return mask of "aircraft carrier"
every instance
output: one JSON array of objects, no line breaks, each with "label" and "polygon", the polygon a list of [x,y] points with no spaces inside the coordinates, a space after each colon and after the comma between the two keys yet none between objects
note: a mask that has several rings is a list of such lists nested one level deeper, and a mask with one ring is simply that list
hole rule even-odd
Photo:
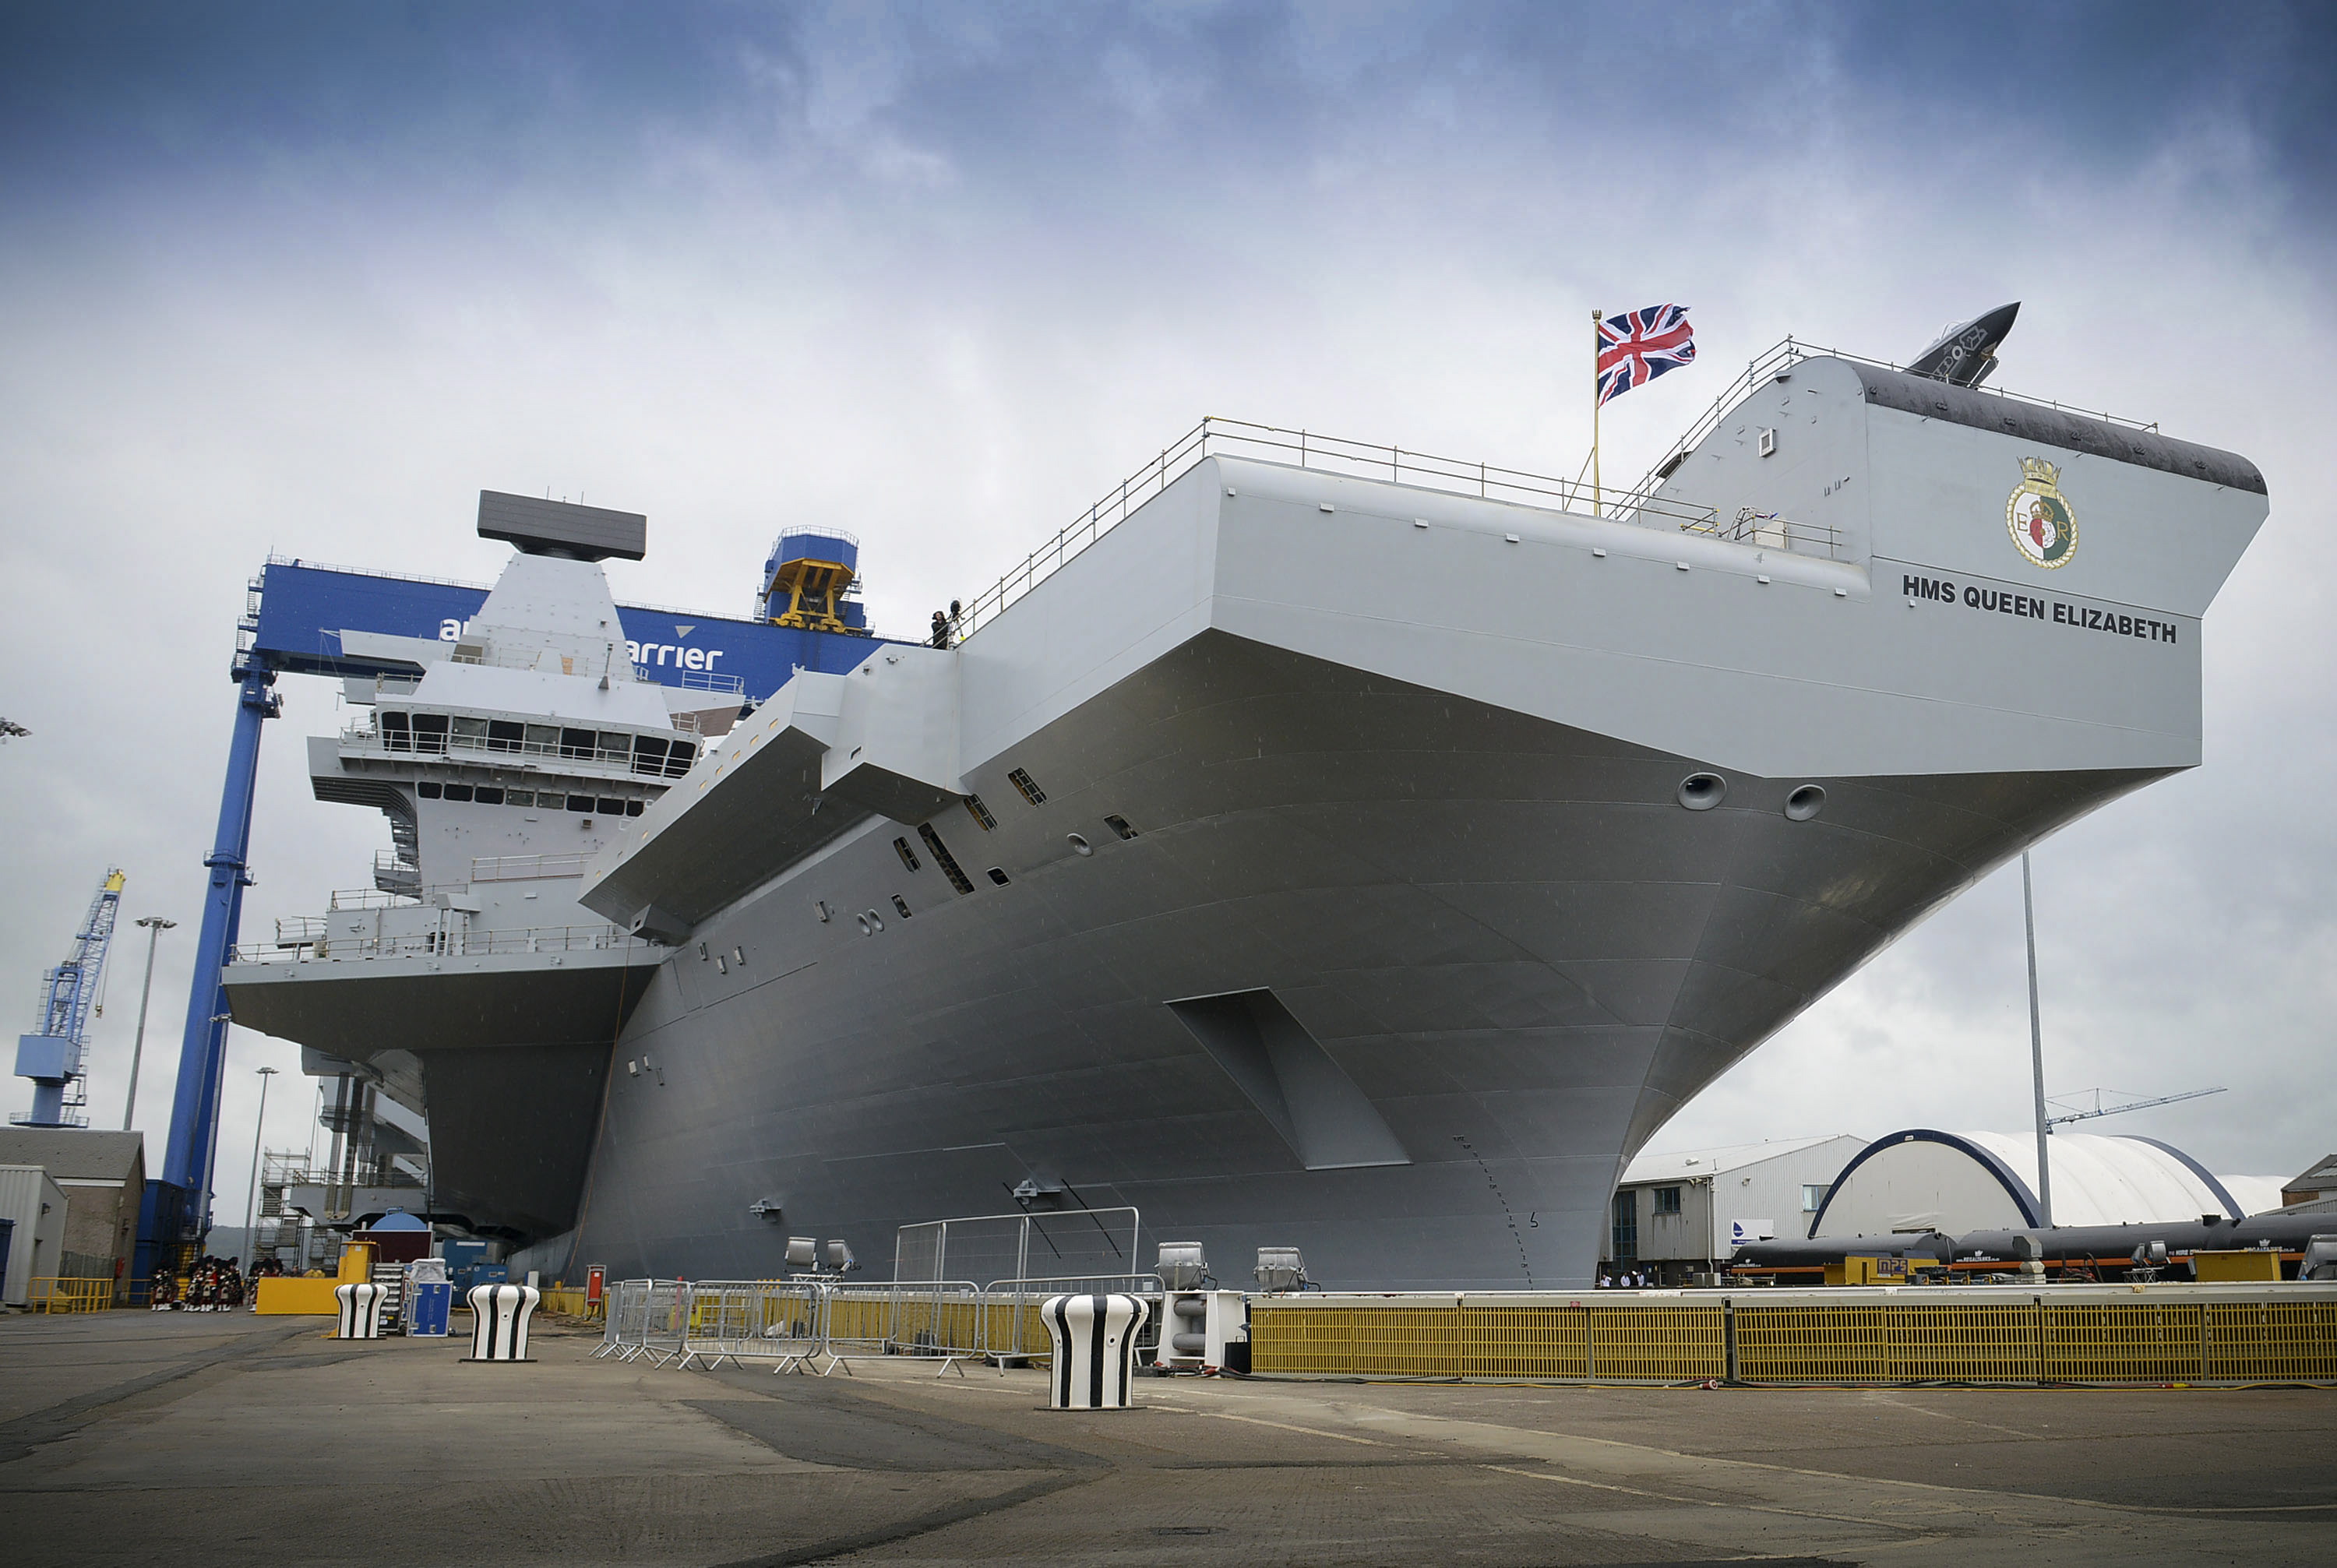
[{"label": "aircraft carrier", "polygon": [[1789,346],[1759,361],[1632,492],[1208,420],[923,644],[870,639],[841,618],[848,541],[811,529],[773,554],[762,611],[833,633],[846,655],[763,691],[660,692],[618,620],[601,561],[641,551],[640,517],[490,495],[481,511],[519,551],[478,613],[371,694],[372,720],[310,744],[317,795],[386,811],[396,838],[378,906],[338,910],[223,975],[237,1022],[309,1045],[314,1071],[353,1074],[427,1118],[434,1213],[533,1249],[553,1269],[746,1279],[781,1273],[788,1233],[845,1239],[882,1274],[898,1226],[952,1215],[1136,1207],[1148,1237],[1201,1240],[1222,1272],[1266,1244],[1301,1248],[1312,1277],[1331,1286],[1489,1289],[1587,1286],[1620,1168],[1696,1093],[1924,916],[2023,848],[2117,797],[2201,760],[2200,619],[2268,511],[2264,480],[2247,460],[2135,425],[1982,389],[1998,328],[1907,370]]}]

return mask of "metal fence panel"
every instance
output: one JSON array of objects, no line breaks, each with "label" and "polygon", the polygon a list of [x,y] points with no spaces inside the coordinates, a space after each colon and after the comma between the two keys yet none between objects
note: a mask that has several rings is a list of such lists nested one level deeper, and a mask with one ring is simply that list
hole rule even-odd
[{"label": "metal fence panel", "polygon": [[702,1281],[690,1285],[685,1345],[678,1364],[684,1369],[697,1364],[710,1369],[724,1362],[773,1361],[775,1372],[803,1369],[824,1352],[821,1326],[822,1287],[811,1281]]}]

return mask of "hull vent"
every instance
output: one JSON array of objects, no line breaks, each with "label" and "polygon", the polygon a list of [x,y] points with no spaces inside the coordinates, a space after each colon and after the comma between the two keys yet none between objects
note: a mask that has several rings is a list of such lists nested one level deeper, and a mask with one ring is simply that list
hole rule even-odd
[{"label": "hull vent", "polygon": [[1257,990],[1168,1003],[1181,1022],[1274,1127],[1308,1170],[1410,1164],[1410,1157],[1367,1096],[1269,990]]}]

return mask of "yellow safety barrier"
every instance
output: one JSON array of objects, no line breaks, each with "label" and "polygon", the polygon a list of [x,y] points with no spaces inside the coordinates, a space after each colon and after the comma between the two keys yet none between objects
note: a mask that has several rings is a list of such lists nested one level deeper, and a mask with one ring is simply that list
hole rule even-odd
[{"label": "yellow safety barrier", "polygon": [[869,1294],[839,1295],[829,1302],[827,1333],[831,1339],[875,1343],[890,1342],[894,1336],[893,1303],[887,1295]]},{"label": "yellow safety barrier", "polygon": [[588,1299],[588,1292],[582,1289],[551,1288],[540,1290],[539,1310],[556,1315],[596,1320],[605,1317],[605,1298],[598,1301]]},{"label": "yellow safety barrier", "polygon": [[1612,1381],[2136,1383],[2337,1378],[2337,1289],[2288,1285],[2244,1290],[2228,1287],[1876,1289],[1555,1298],[1523,1295],[1253,1298],[1249,1307],[1252,1372],[1264,1375]]},{"label": "yellow safety barrier", "polygon": [[109,1310],[113,1305],[115,1284],[112,1279],[50,1277],[36,1277],[28,1281],[27,1305],[30,1308],[46,1313],[71,1313]]},{"label": "yellow safety barrier", "polygon": [[342,1281],[337,1279],[281,1276],[260,1279],[255,1285],[255,1311],[259,1315],[293,1315],[330,1317],[337,1315],[338,1302],[334,1293]]},{"label": "yellow safety barrier", "polygon": [[2270,1248],[2238,1250],[2199,1250],[2193,1255],[2194,1278],[2204,1283],[2278,1282],[2282,1278],[2282,1255]]},{"label": "yellow safety barrier", "polygon": [[1726,1373],[1724,1325],[1719,1314],[1707,1308],[1655,1305],[1595,1308],[1575,1304],[1502,1303],[1499,1298],[1401,1306],[1332,1306],[1292,1298],[1252,1299],[1250,1309],[1253,1372],[1327,1375],[1655,1380],[1672,1381],[1716,1377]]}]

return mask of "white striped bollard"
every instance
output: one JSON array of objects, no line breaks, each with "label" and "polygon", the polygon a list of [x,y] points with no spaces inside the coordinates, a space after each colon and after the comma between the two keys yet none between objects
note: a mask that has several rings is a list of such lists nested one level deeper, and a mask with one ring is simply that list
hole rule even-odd
[{"label": "white striped bollard", "polygon": [[368,1282],[358,1281],[338,1285],[334,1292],[338,1307],[338,1324],[337,1338],[346,1339],[373,1339],[382,1338],[381,1320],[386,1292],[386,1288]]},{"label": "white striped bollard", "polygon": [[474,1317],[472,1361],[525,1361],[528,1322],[542,1295],[536,1289],[523,1285],[491,1284],[473,1287],[467,1298]]},{"label": "white striped bollard", "polygon": [[1149,1317],[1149,1305],[1139,1297],[1117,1294],[1082,1294],[1051,1297],[1041,1308],[1053,1344],[1050,1406],[1058,1409],[1129,1408],[1131,1404],[1131,1378],[1137,1341]]}]

